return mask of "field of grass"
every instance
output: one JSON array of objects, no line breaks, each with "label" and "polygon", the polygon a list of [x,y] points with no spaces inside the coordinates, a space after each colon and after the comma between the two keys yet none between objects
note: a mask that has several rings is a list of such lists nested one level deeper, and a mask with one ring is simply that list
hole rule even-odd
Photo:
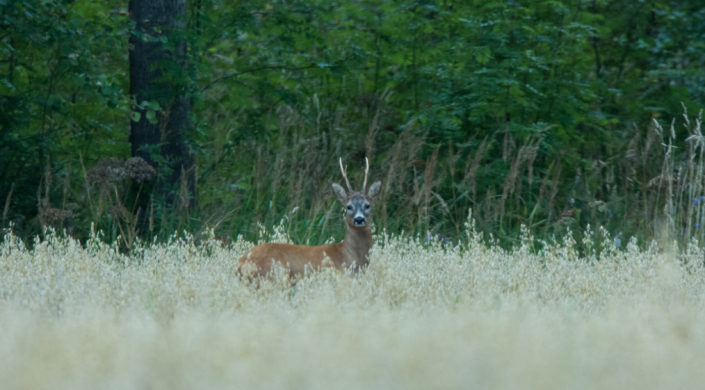
[{"label": "field of grass", "polygon": [[8,234],[0,246],[0,380],[3,389],[177,389],[184,388],[233,389],[283,388],[302,389],[400,389],[517,388],[555,389],[576,388],[699,388],[705,381],[705,272],[700,249],[666,250],[653,246],[643,250],[633,243],[592,253],[580,256],[571,238],[534,247],[526,237],[515,249],[505,250],[487,243],[470,231],[470,238],[458,245],[377,234],[369,269],[356,276],[327,270],[307,277],[292,286],[280,279],[253,285],[236,276],[237,259],[253,244],[241,240],[225,247],[218,242],[176,238],[165,244],[144,244],[128,256],[95,238],[84,244],[52,234],[29,249]]}]

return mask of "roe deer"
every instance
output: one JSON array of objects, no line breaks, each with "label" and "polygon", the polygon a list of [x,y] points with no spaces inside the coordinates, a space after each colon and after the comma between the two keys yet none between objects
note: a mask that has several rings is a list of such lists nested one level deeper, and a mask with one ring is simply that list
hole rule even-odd
[{"label": "roe deer", "polygon": [[239,271],[244,274],[264,276],[270,272],[273,263],[278,263],[289,271],[290,277],[303,274],[307,265],[313,269],[317,269],[329,262],[331,266],[341,270],[347,268],[351,268],[356,271],[366,266],[369,262],[368,253],[373,243],[371,232],[371,202],[381,191],[381,181],[374,182],[366,193],[366,187],[369,168],[369,163],[366,158],[365,174],[361,192],[353,191],[340,158],[339,161],[341,172],[347,186],[348,192],[337,183],[332,183],[333,192],[345,207],[345,225],[346,231],[344,240],[340,243],[314,246],[274,243],[267,243],[256,246],[243,256],[239,261]]}]

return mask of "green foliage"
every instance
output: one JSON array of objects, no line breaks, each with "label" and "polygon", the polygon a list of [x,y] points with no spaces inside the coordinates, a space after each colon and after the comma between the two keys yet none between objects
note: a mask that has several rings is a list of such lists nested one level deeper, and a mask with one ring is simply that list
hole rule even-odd
[{"label": "green foliage", "polygon": [[[342,156],[357,179],[364,156],[371,158],[373,178],[383,180],[385,190],[374,213],[377,227],[426,235],[427,231],[461,237],[468,208],[472,208],[479,228],[505,242],[516,240],[521,223],[542,235],[561,234],[590,223],[644,238],[654,237],[655,210],[663,210],[667,197],[649,182],[663,172],[663,153],[648,155],[638,148],[655,151],[652,120],[669,121],[687,110],[694,113],[705,105],[704,8],[698,1],[464,1],[420,0],[330,2],[318,0],[222,2],[190,1],[186,33],[190,57],[194,104],[191,146],[198,159],[199,207],[186,216],[164,210],[160,229],[217,227],[222,235],[255,237],[258,222],[270,227],[286,216],[295,242],[320,242],[343,233],[329,181],[338,181],[337,158]],[[88,201],[80,175],[80,155],[89,169],[101,157],[127,157],[129,121],[154,120],[162,108],[155,102],[137,102],[129,97],[127,66],[129,19],[118,2],[56,1],[1,2],[3,30],[0,69],[0,149],[2,201],[14,185],[7,219],[23,223],[27,232],[37,232],[37,187],[50,176],[58,177],[48,194],[49,203],[64,210],[71,201],[83,205]],[[673,143],[682,144],[695,127],[675,125]],[[78,212],[76,227],[85,233],[92,216]],[[684,149],[673,149],[679,162],[689,158]],[[146,113],[132,111],[139,104]]]},{"label": "green foliage", "polygon": [[[39,212],[37,193],[42,181],[51,180],[44,168],[49,163],[48,172],[66,179],[80,177],[80,156],[91,163],[104,156],[123,155],[129,150],[125,128],[128,113],[127,74],[127,43],[128,17],[117,1],[54,1],[0,1],[1,28],[0,53],[0,162],[3,168],[0,174],[0,195],[5,200],[11,188],[15,188],[2,223],[12,220],[20,231],[29,233],[38,232],[37,216]],[[66,209],[71,202],[83,203],[86,195],[81,193],[76,180],[52,189],[51,204]],[[87,228],[90,221],[82,220],[82,227]]]},{"label": "green foliage", "polygon": [[[701,57],[690,50],[703,30],[695,25],[705,17],[697,3],[625,2],[564,4],[556,2],[442,2],[438,1],[348,2],[332,6],[327,2],[253,2],[231,12],[205,12],[203,36],[210,43],[201,59],[207,69],[222,69],[223,74],[199,73],[207,79],[197,112],[210,126],[203,141],[217,151],[203,156],[215,167],[238,173],[228,189],[206,184],[202,200],[223,199],[224,193],[234,193],[233,209],[244,210],[246,220],[274,223],[295,206],[314,211],[303,220],[311,222],[329,210],[328,181],[338,176],[334,162],[339,154],[359,165],[363,154],[371,156],[379,176],[387,179],[381,225],[395,230],[459,232],[466,210],[472,207],[482,229],[512,240],[521,223],[548,234],[579,228],[586,223],[603,224],[632,233],[643,232],[639,209],[624,203],[638,195],[626,176],[620,186],[614,182],[614,175],[629,175],[630,164],[622,160],[630,142],[646,133],[634,126],[647,124],[652,117],[673,118],[681,113],[680,101],[693,110],[703,106]],[[662,168],[654,159],[639,180],[647,183]],[[241,222],[225,231],[244,231]],[[641,195],[656,208],[655,196]],[[673,22],[688,19],[676,27]]]}]

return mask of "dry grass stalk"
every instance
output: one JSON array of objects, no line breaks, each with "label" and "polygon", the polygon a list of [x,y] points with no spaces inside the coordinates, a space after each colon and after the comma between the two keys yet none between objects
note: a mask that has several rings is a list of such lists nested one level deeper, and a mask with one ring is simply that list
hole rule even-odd
[{"label": "dry grass stalk", "polygon": [[[207,237],[199,245],[190,237],[173,237],[168,243],[140,245],[133,255],[121,254],[115,243],[104,243],[94,235],[86,244],[50,232],[29,249],[9,233],[0,244],[0,347],[0,380],[7,388],[161,388],[185,389],[194,387],[268,389],[294,384],[309,389],[356,389],[363,377],[368,389],[463,388],[533,389],[598,388],[698,388],[705,380],[703,350],[705,346],[705,271],[703,250],[691,245],[681,251],[664,253],[656,248],[640,249],[632,242],[619,250],[609,247],[596,253],[600,260],[581,256],[571,236],[532,250],[527,236],[515,248],[501,248],[484,242],[468,222],[468,240],[458,247],[439,243],[425,244],[409,237],[378,236],[368,271],[354,276],[326,271],[308,274],[293,287],[285,278],[262,281],[257,288],[246,280],[235,277],[236,259],[253,246],[240,239],[227,246]],[[360,329],[373,330],[360,337]]]},{"label": "dry grass stalk", "polygon": [[421,187],[414,190],[418,191],[414,195],[414,204],[418,205],[418,220],[422,225],[425,231],[430,231],[430,207],[432,196],[432,189],[440,182],[436,177],[436,168],[438,161],[439,148],[436,147],[424,165],[423,180]]},{"label": "dry grass stalk", "polygon": [[14,181],[11,185],[5,200],[2,217],[2,227],[4,227],[7,221],[7,217],[8,215],[15,186],[15,185]]},{"label": "dry grass stalk", "polygon": [[393,92],[388,86],[380,93],[379,97],[376,98],[375,111],[374,115],[368,126],[367,134],[365,138],[365,146],[366,156],[371,159],[374,159],[375,145],[375,140],[380,127],[380,116],[385,104]]},{"label": "dry grass stalk", "polygon": [[[515,193],[517,202],[521,190],[521,186],[523,178],[520,174],[523,166],[532,173],[532,166],[537,154],[538,149],[543,137],[530,137],[525,144],[521,146],[515,156],[512,158],[509,171],[504,182],[502,195],[500,201],[499,219],[505,217],[506,202],[509,196]],[[511,141],[512,146],[515,141]]]},{"label": "dry grass stalk", "polygon": [[489,146],[489,139],[487,135],[482,141],[476,150],[472,158],[468,158],[466,162],[465,169],[465,174],[464,178],[463,183],[465,183],[464,187],[467,187],[467,183],[471,183],[470,184],[472,199],[477,199],[477,172],[480,166],[480,164]]}]

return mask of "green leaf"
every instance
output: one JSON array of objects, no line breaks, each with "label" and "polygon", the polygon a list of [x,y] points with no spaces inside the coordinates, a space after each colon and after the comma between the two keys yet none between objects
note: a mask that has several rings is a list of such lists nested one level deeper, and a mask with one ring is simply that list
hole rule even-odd
[{"label": "green leaf", "polygon": [[156,115],[157,111],[151,109],[146,111],[146,117],[150,124],[157,124],[158,120]]}]

